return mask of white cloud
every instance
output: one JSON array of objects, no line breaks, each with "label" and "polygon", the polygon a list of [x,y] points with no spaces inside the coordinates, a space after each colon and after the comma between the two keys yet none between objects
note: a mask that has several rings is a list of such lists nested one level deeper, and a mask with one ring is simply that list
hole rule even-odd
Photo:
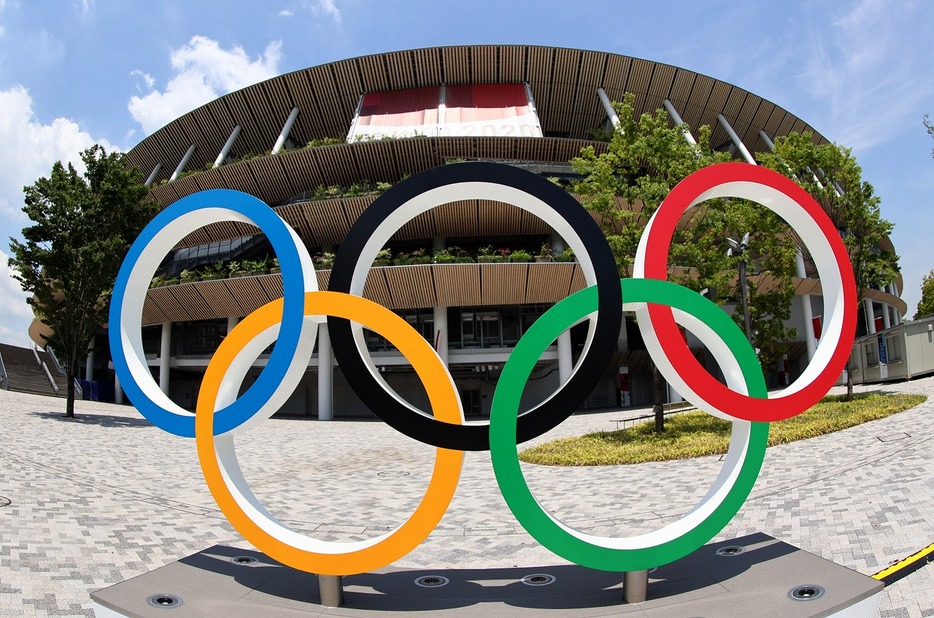
[{"label": "white cloud", "polygon": [[[4,112],[0,117],[0,152],[5,153],[0,159],[0,246],[5,247],[10,236],[18,235],[20,229],[29,223],[22,211],[24,186],[31,184],[40,177],[48,175],[55,161],[70,161],[81,170],[80,152],[97,142],[109,150],[115,148],[105,140],[95,140],[75,122],[66,118],[56,118],[46,125],[35,117],[29,92],[23,86],[14,86],[0,92],[0,107]],[[0,314],[0,340],[25,345],[27,328],[32,319],[31,309],[25,304],[25,296],[21,291],[18,283],[11,279],[6,254],[0,249]]]},{"label": "white cloud", "polygon": [[315,14],[322,14],[332,18],[339,24],[341,21],[341,13],[333,0],[317,0],[315,4],[311,8]]},{"label": "white cloud", "polygon": [[[75,122],[66,118],[57,118],[48,124],[42,124],[34,115],[31,96],[23,86],[14,86],[8,90],[0,91],[0,109],[5,110],[0,116],[0,152],[6,153],[0,160],[0,217],[24,224],[26,218],[21,212],[23,187],[48,174],[55,161],[71,161],[80,169],[80,152],[94,144],[95,140]],[[104,140],[96,140],[110,150],[115,147]],[[4,239],[11,234],[4,233],[0,238]],[[0,226],[0,232],[6,231]]]},{"label": "white cloud", "polygon": [[283,9],[285,10],[282,10],[277,14],[281,17],[290,17],[294,15],[293,11],[292,11],[288,9]]},{"label": "white cloud", "polygon": [[4,300],[0,305],[0,342],[8,343],[25,347],[31,345],[27,330],[33,319],[32,309],[26,304],[27,295],[22,291],[18,282],[12,278],[13,273],[8,265],[8,255],[0,249],[0,295]]},{"label": "white cloud", "polygon": [[[155,78],[150,74],[142,71],[138,69],[134,69],[130,74],[132,76],[141,77],[143,81],[147,90],[152,90],[155,85]],[[142,88],[137,83],[137,90],[142,92]]]},{"label": "white cloud", "polygon": [[[187,44],[171,53],[171,65],[174,73],[163,91],[156,89],[143,96],[132,96],[127,107],[134,119],[141,124],[144,133],[149,134],[176,118],[222,95],[277,75],[282,55],[280,40],[269,44],[261,57],[252,60],[239,45],[228,50],[221,48],[218,42],[203,36],[194,36]],[[137,70],[140,75],[146,79],[147,73]]]},{"label": "white cloud", "polygon": [[[920,103],[934,97],[934,83],[924,78],[930,71],[930,57],[905,52],[912,49],[927,48],[934,30],[928,20],[926,3],[911,2],[891,3],[880,0],[859,0],[848,7],[834,5],[839,14],[828,29],[826,24],[813,28],[807,55],[808,59],[801,75],[802,86],[827,109],[829,126],[821,130],[839,142],[858,150],[872,147],[889,139],[900,129],[916,121],[915,116]],[[918,41],[910,41],[905,38],[918,37]]]}]

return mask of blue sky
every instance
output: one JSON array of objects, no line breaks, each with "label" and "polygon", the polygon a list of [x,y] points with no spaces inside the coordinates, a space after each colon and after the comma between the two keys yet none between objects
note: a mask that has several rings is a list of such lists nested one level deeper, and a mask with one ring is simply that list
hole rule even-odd
[{"label": "blue sky", "polygon": [[900,256],[910,317],[918,300],[921,277],[934,267],[930,210],[934,195],[934,144],[920,123],[925,112],[934,114],[934,5],[928,0],[885,2],[881,0],[820,0],[809,2],[669,2],[662,5],[640,2],[474,1],[468,3],[384,0],[163,1],[146,3],[111,0],[0,0],[0,227],[0,341],[25,345],[31,313],[6,265],[9,238],[27,224],[21,213],[23,186],[48,173],[55,160],[76,160],[78,152],[95,142],[125,150],[169,120],[224,93],[277,74],[358,55],[427,46],[486,43],[538,44],[608,51],[673,64],[738,85],[775,102],[805,120],[831,140],[852,148],[882,201],[883,215],[895,223],[894,242]]}]

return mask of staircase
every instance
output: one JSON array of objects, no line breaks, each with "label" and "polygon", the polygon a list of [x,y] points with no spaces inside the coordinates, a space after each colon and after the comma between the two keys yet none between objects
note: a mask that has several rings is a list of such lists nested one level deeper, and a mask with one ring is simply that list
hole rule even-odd
[{"label": "staircase", "polygon": [[6,371],[8,383],[8,390],[51,396],[66,397],[66,380],[56,369],[51,357],[44,351],[38,351],[39,358],[49,367],[51,375],[59,389],[57,393],[51,385],[44,369],[36,363],[36,358],[32,349],[19,347],[0,343],[0,358]]}]

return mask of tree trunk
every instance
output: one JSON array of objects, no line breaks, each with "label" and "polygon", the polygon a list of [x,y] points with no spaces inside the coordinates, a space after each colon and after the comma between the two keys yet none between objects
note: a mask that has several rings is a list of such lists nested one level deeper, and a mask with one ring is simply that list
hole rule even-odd
[{"label": "tree trunk", "polygon": [[74,418],[75,386],[75,381],[76,377],[75,370],[71,367],[75,364],[71,364],[66,369],[66,378],[67,382],[66,389],[67,396],[66,401],[66,406],[65,417],[70,418]]},{"label": "tree trunk", "polygon": [[664,432],[664,392],[665,382],[656,365],[652,363],[654,402],[653,409],[655,426],[654,431],[658,433]]}]

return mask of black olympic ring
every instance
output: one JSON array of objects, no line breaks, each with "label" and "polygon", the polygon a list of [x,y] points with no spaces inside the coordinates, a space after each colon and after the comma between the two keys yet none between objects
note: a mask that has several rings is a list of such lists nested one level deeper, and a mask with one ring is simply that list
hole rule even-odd
[{"label": "black olympic ring", "polygon": [[[598,291],[598,313],[592,316],[588,340],[570,378],[541,403],[518,416],[517,441],[521,443],[545,433],[569,417],[597,387],[616,351],[622,318],[622,298],[615,258],[602,232],[588,211],[572,196],[550,181],[528,171],[496,163],[470,162],[453,164],[424,171],[395,185],[376,199],[355,222],[338,250],[330,276],[328,290],[361,295],[366,272],[375,254],[392,233],[411,218],[409,211],[420,213],[468,194],[476,197],[478,184],[468,192],[454,187],[463,183],[477,183],[489,190],[491,198],[525,208],[544,219],[573,246],[567,235],[577,236],[575,252],[589,279],[588,285],[596,284]],[[396,430],[418,441],[442,448],[467,451],[489,450],[489,423],[458,425],[436,420],[424,412],[417,411],[392,394],[388,386],[381,384],[361,352],[350,320],[329,316],[328,327],[334,353],[349,385],[371,411]],[[556,218],[551,221],[521,203],[526,199],[548,207]],[[362,260],[369,260],[361,276],[359,267]],[[499,197],[509,193],[518,193],[514,199]],[[394,228],[386,234],[386,223]],[[438,195],[443,201],[431,202]]]}]

